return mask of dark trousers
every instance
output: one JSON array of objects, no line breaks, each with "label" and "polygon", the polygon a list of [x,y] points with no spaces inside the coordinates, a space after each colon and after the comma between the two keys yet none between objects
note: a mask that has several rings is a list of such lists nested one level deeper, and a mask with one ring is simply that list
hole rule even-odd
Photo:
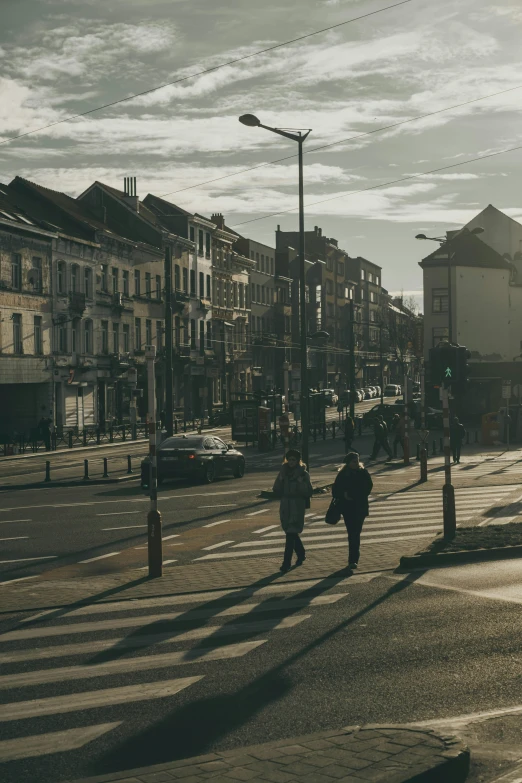
[{"label": "dark trousers", "polygon": [[302,560],[305,556],[305,550],[299,535],[298,533],[286,533],[286,540],[283,563],[289,567],[291,563],[293,552],[295,551],[298,559]]},{"label": "dark trousers", "polygon": [[397,456],[397,448],[399,444],[404,454],[404,443],[402,437],[398,434],[396,434],[394,439],[393,442],[393,450],[394,456]]},{"label": "dark trousers", "polygon": [[370,459],[374,459],[378,456],[381,447],[386,451],[389,457],[393,456],[392,455],[391,449],[387,438],[377,438],[374,443]]},{"label": "dark trousers", "polygon": [[353,515],[347,516],[343,515],[344,522],[347,530],[348,538],[348,563],[358,563],[360,555],[360,539],[362,528],[364,523],[365,517],[360,515]]},{"label": "dark trousers", "polygon": [[451,444],[454,462],[460,462],[461,450],[461,443],[459,442],[460,443],[455,443]]}]

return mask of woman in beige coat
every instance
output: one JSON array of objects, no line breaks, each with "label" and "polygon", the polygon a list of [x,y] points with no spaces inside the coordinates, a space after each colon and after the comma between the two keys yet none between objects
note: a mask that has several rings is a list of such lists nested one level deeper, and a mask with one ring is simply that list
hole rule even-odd
[{"label": "woman in beige coat", "polygon": [[301,461],[301,455],[299,451],[292,449],[287,452],[285,461],[273,487],[274,494],[280,498],[280,519],[282,527],[286,535],[286,542],[283,562],[280,570],[284,573],[290,569],[292,556],[295,550],[297,557],[296,566],[300,566],[305,559],[305,550],[299,535],[302,531],[304,526],[305,511],[309,504],[307,504],[312,494],[312,486],[306,467]]}]

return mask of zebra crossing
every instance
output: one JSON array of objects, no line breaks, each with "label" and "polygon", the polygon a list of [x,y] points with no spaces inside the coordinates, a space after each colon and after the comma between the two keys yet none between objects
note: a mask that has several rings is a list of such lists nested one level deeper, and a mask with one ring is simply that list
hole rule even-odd
[{"label": "zebra crossing", "polygon": [[293,628],[308,620],[315,607],[335,604],[344,598],[351,586],[374,578],[375,574],[343,580],[314,580],[280,583],[267,586],[99,603],[70,609],[53,609],[31,616],[0,636],[0,697],[0,725],[9,727],[0,743],[0,763],[4,764],[81,749],[124,727],[128,706],[141,702],[171,699],[175,710],[177,694],[221,674],[223,664],[250,655],[267,644],[273,632]]},{"label": "zebra crossing", "polygon": [[[431,491],[409,491],[370,499],[370,514],[365,523],[361,538],[364,544],[376,544],[401,542],[433,537],[442,529],[442,492],[438,489]],[[228,559],[232,560],[246,557],[281,554],[286,539],[279,526],[270,526],[253,533],[248,541],[237,542],[228,548],[198,557],[197,561]],[[482,513],[516,490],[516,485],[462,488],[456,491],[456,516],[458,525]],[[336,548],[347,536],[343,525],[334,527],[324,524],[324,515],[328,501],[324,501],[322,514],[310,514],[305,522],[305,527],[301,538],[307,550]]]}]

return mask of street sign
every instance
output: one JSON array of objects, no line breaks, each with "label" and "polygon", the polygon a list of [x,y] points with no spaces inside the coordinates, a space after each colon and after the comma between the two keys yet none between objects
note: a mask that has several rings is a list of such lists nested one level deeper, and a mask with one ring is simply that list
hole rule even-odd
[{"label": "street sign", "polygon": [[508,399],[508,401],[511,397],[511,382],[512,381],[508,380],[502,382],[502,399]]},{"label": "street sign", "polygon": [[513,396],[520,397],[518,398],[522,397],[522,384],[517,384],[512,387],[512,392]]}]

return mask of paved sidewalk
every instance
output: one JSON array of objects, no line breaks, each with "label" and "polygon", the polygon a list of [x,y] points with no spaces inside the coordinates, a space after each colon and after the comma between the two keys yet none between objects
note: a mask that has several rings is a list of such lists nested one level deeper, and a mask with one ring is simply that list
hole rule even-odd
[{"label": "paved sidewalk", "polygon": [[75,783],[159,783],[178,780],[187,783],[202,783],[208,779],[218,783],[236,783],[243,780],[252,783],[359,783],[366,781],[389,783],[458,783],[465,780],[469,770],[470,756],[468,748],[455,736],[446,736],[427,729],[421,730],[399,725],[391,726],[368,725],[347,727],[336,731],[325,731],[310,735],[200,756],[135,770],[83,779]]}]

